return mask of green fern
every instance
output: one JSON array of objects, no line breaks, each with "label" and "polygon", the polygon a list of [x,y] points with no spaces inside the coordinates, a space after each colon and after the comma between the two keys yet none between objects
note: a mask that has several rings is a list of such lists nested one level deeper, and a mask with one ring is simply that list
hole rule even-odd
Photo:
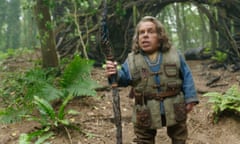
[{"label": "green fern", "polygon": [[[22,141],[33,141],[34,137],[42,137],[42,140],[47,140],[41,136],[50,132],[57,127],[63,126],[64,128],[69,127],[79,129],[72,125],[66,117],[67,114],[74,114],[79,113],[70,109],[70,112],[65,112],[65,109],[70,100],[71,100],[76,96],[86,95],[87,96],[94,96],[96,93],[94,89],[98,86],[95,81],[91,80],[90,74],[93,62],[88,60],[82,59],[78,56],[75,56],[72,62],[69,63],[65,69],[62,76],[59,78],[61,83],[56,88],[56,85],[52,85],[48,82],[48,78],[41,72],[36,72],[33,78],[31,73],[28,78],[27,76],[28,82],[32,83],[36,82],[36,84],[32,86],[32,90],[30,93],[35,95],[33,101],[33,102],[37,109],[40,113],[40,117],[33,116],[29,115],[25,115],[29,120],[33,120],[39,122],[42,126],[42,128],[45,128],[44,132],[38,130],[34,133],[27,134],[27,137],[24,133],[22,136]],[[64,99],[58,111],[53,108],[50,103],[46,97],[60,97]],[[34,78],[38,75],[38,78]],[[48,135],[45,136],[48,138]],[[40,80],[37,79],[40,78]]]},{"label": "green fern", "polygon": [[96,93],[93,89],[97,87],[98,86],[96,82],[97,81],[92,80],[90,76],[91,71],[93,63],[93,61],[80,58],[79,56],[75,56],[72,62],[68,65],[64,71],[61,81],[61,86],[67,90],[70,94],[71,95],[79,96],[84,95],[89,95],[93,96],[97,94]]},{"label": "green fern", "polygon": [[[69,95],[65,98],[63,103],[61,105],[59,111],[55,111],[54,109],[49,102],[41,98],[39,98],[35,96],[34,99],[34,103],[37,107],[40,113],[40,117],[32,116],[28,115],[28,120],[33,120],[38,122],[42,125],[41,129],[35,131],[27,134],[21,134],[20,138],[19,136],[19,141],[22,143],[29,143],[35,141],[35,144],[44,142],[48,139],[54,135],[54,134],[53,130],[57,127],[61,126],[66,127],[70,127],[71,125],[68,119],[65,118],[66,112],[65,113],[65,108],[68,103],[73,97]],[[38,138],[37,139],[37,140],[34,139]]]},{"label": "green fern", "polygon": [[48,101],[51,101],[64,97],[64,93],[60,90],[52,85],[48,84],[44,84],[46,85],[42,86],[42,90],[41,88],[38,92],[37,91],[35,95],[37,95],[37,96],[42,98]]},{"label": "green fern", "polygon": [[48,119],[48,121],[55,121],[56,116],[54,108],[52,107],[50,103],[49,103],[45,100],[36,96],[34,96],[34,103],[36,104],[37,108],[39,111],[41,115],[41,118],[45,118],[43,119],[46,120]]},{"label": "green fern", "polygon": [[[92,80],[90,75],[93,63],[93,61],[83,59],[76,55],[73,60],[67,65],[61,77],[56,77],[52,70],[46,70],[39,68],[32,69],[27,72],[23,74],[19,78],[13,77],[7,81],[6,87],[10,89],[8,93],[6,93],[6,97],[12,97],[11,101],[7,103],[8,107],[1,110],[0,115],[0,123],[13,122],[22,118],[22,116],[28,117],[35,108],[39,109],[40,112],[43,119],[39,120],[40,123],[43,124],[49,123],[49,125],[54,125],[54,122],[58,122],[68,124],[67,120],[64,119],[65,115],[64,111],[67,104],[74,96],[92,96],[96,95],[96,91],[94,89],[98,86],[96,82]],[[57,114],[48,102],[56,99],[64,99],[63,104],[60,108],[59,112]],[[20,113],[19,109],[23,109],[25,113]],[[32,120],[37,120],[37,118],[32,118]],[[14,79],[14,83],[10,82]],[[14,93],[13,96],[10,94]],[[34,106],[37,105],[37,107]]]},{"label": "green fern", "polygon": [[65,108],[67,105],[69,101],[73,99],[73,96],[72,95],[68,95],[65,99],[61,105],[59,109],[58,115],[58,119],[63,120],[65,116],[66,112],[65,114]]},{"label": "green fern", "polygon": [[26,134],[27,133],[22,133],[19,137],[19,144],[32,144],[32,142],[35,138],[36,139],[35,142],[35,144],[47,144],[46,141],[51,138],[54,134],[53,132],[45,132],[49,130],[46,127],[46,129],[43,129],[39,130]]},{"label": "green fern", "polygon": [[240,113],[240,94],[239,87],[237,85],[233,85],[223,94],[216,92],[210,92],[203,95],[209,97],[209,98],[208,102],[213,104],[212,107],[214,114],[214,119],[216,123],[219,118],[219,117],[223,112],[228,111],[236,112]]},{"label": "green fern", "polygon": [[27,114],[28,112],[28,110],[21,108],[23,109],[16,109],[12,107],[8,107],[10,108],[0,110],[0,122],[3,124],[5,124],[17,122],[21,121],[23,115]]},{"label": "green fern", "polygon": [[49,102],[43,99],[39,98],[35,96],[34,99],[34,103],[36,104],[37,108],[39,111],[41,115],[40,119],[36,119],[33,117],[31,117],[32,120],[36,120],[41,123],[43,127],[44,127],[48,125],[52,126],[50,125],[58,126],[59,124],[67,126],[69,125],[69,123],[67,119],[65,119],[66,111],[65,113],[65,108],[69,101],[72,100],[73,96],[70,95],[65,98],[58,111],[55,111],[54,109]]},{"label": "green fern", "polygon": [[24,133],[20,135],[19,140],[19,144],[31,144],[31,142],[29,140],[29,136],[26,134]]},{"label": "green fern", "polygon": [[60,98],[63,94],[56,88],[55,88],[53,84],[54,80],[54,76],[46,74],[50,72],[39,68],[35,68],[28,71],[24,74],[22,74],[10,73],[6,78],[6,80],[3,80],[3,87],[0,91],[3,91],[2,95],[3,93],[2,99],[3,99],[6,106],[6,108],[1,110],[3,111],[0,114],[0,123],[6,123],[15,122],[21,120],[23,115],[26,114],[30,114],[35,107],[33,106],[33,102],[34,96],[42,97],[48,101],[51,101],[55,99]]},{"label": "green fern", "polygon": [[40,68],[36,68],[36,69],[28,71],[23,79],[27,92],[25,95],[31,101],[33,100],[33,96],[36,95],[39,97],[41,97],[49,101],[51,101],[58,98],[62,95],[60,91],[54,87],[56,86],[53,85],[55,77],[52,75],[48,75],[48,73],[50,72]]}]

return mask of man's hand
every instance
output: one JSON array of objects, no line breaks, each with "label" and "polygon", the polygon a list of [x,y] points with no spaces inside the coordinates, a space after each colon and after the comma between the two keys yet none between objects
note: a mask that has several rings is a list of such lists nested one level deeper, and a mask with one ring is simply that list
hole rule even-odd
[{"label": "man's hand", "polygon": [[186,104],[186,109],[187,113],[191,112],[193,108],[196,104],[197,103],[192,102],[194,103],[190,103]]},{"label": "man's hand", "polygon": [[116,74],[117,72],[117,62],[107,61],[106,60],[106,65],[105,70],[106,76],[109,77],[112,75]]}]

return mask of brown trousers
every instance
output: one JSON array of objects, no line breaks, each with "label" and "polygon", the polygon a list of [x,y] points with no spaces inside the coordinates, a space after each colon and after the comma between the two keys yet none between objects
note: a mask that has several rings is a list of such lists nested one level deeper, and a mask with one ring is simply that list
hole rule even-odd
[{"label": "brown trousers", "polygon": [[[185,144],[186,138],[187,140],[188,133],[186,124],[186,120],[175,125],[167,127],[167,133],[170,138],[171,138],[172,142],[172,144]],[[155,129],[145,129],[138,127],[135,126],[134,128],[134,132],[136,136],[136,139],[135,137],[134,142],[136,142],[136,144],[158,144],[162,142],[156,143],[155,142],[155,137],[157,133],[157,130]]]}]

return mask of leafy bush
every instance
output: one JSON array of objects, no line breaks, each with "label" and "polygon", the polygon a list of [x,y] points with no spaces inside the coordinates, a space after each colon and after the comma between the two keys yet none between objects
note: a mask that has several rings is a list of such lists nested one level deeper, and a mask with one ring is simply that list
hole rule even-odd
[{"label": "leafy bush", "polygon": [[210,92],[203,95],[209,97],[209,101],[207,102],[214,104],[212,105],[214,116],[214,122],[216,123],[218,121],[219,117],[222,113],[226,111],[230,111],[239,113],[240,111],[240,94],[239,87],[237,85],[233,85],[223,94],[222,94],[218,92]]}]

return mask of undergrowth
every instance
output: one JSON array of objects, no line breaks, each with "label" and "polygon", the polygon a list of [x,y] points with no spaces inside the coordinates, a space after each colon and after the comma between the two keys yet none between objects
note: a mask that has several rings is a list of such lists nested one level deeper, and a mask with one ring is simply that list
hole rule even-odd
[{"label": "undergrowth", "polygon": [[208,102],[212,104],[213,113],[214,119],[214,123],[216,123],[218,122],[221,115],[225,112],[240,113],[240,93],[238,85],[234,84],[224,93],[223,94],[218,92],[210,92],[203,95],[209,97],[209,98]]},{"label": "undergrowth", "polygon": [[[19,141],[21,143],[44,142],[45,141],[54,135],[54,129],[60,127],[64,128],[66,132],[68,132],[67,128],[73,128],[77,130],[78,128],[71,124],[65,115],[74,114],[79,113],[73,110],[66,111],[66,106],[74,97],[85,96],[95,96],[96,94],[94,89],[98,86],[96,81],[92,80],[90,74],[91,70],[93,66],[93,61],[80,58],[79,56],[75,56],[73,60],[65,66],[62,72],[60,74],[59,69],[52,68],[50,69],[43,69],[37,66],[25,72],[21,73],[12,72],[4,76],[0,89],[2,104],[1,103],[2,108],[0,108],[0,123],[5,124],[19,121],[25,118],[28,120],[36,121],[41,124],[42,127],[40,129],[28,134],[21,134]],[[52,101],[57,99],[63,101],[57,111],[51,104]],[[38,110],[40,115],[37,116],[32,114],[32,112]]]}]

